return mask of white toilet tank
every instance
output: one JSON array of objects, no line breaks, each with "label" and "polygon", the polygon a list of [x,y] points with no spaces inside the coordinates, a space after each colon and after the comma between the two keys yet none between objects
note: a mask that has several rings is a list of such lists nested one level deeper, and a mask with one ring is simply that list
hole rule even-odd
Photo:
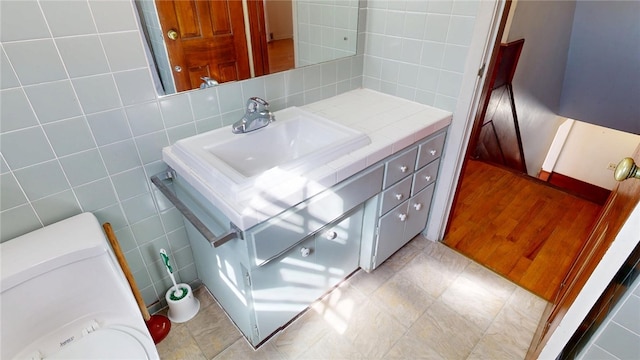
[{"label": "white toilet tank", "polygon": [[158,358],[158,354],[124,275],[115,258],[99,223],[92,213],[83,213],[0,244],[1,308],[0,359],[43,358]]}]

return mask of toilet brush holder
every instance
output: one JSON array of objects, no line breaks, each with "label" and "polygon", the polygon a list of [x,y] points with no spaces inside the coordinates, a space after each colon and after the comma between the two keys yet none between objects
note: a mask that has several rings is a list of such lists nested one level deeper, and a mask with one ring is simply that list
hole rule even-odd
[{"label": "toilet brush holder", "polygon": [[193,294],[191,287],[188,284],[182,283],[177,284],[177,289],[173,285],[166,293],[165,298],[169,306],[168,317],[172,322],[177,323],[185,322],[193,318],[199,310],[200,306],[200,302]]}]

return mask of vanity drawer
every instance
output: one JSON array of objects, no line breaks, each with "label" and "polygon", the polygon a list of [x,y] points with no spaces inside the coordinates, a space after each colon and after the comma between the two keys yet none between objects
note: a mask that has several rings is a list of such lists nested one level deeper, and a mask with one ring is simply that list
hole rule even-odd
[{"label": "vanity drawer", "polygon": [[424,142],[419,146],[418,159],[416,168],[418,169],[440,157],[443,149],[445,138],[445,134],[444,132],[429,139]]},{"label": "vanity drawer", "polygon": [[310,234],[316,231],[380,192],[382,188],[383,166],[379,166],[371,170],[366,171],[356,177],[348,179],[336,186],[313,197],[307,201],[301,203],[277,216],[250,229],[246,233],[246,237],[253,247],[254,259],[254,264],[260,266],[275,257],[283,253]]},{"label": "vanity drawer", "polygon": [[412,192],[412,196],[419,192],[431,183],[435,182],[438,172],[439,160],[430,163],[426,166],[414,174],[413,187]]},{"label": "vanity drawer", "polygon": [[416,162],[417,148],[415,147],[386,162],[385,168],[384,187],[385,189],[414,172]]},{"label": "vanity drawer", "polygon": [[411,177],[407,177],[407,178],[392,186],[383,192],[381,199],[381,209],[380,214],[384,214],[404,201],[410,197],[411,187]]}]

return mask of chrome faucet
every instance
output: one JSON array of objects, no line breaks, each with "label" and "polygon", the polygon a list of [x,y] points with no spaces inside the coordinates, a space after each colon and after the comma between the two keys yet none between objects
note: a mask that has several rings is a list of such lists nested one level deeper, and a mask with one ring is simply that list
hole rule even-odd
[{"label": "chrome faucet", "polygon": [[243,118],[232,125],[232,132],[236,134],[245,133],[259,129],[268,125],[276,119],[272,112],[268,110],[269,104],[268,102],[258,97],[252,97],[247,101],[245,114]]}]

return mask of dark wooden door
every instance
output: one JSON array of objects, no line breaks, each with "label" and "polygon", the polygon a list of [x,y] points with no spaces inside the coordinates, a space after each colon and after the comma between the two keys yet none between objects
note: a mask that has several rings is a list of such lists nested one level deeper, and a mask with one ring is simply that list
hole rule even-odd
[{"label": "dark wooden door", "polygon": [[[245,28],[242,4],[242,0],[156,0],[157,7],[167,47],[175,81],[176,89],[180,91],[198,88],[202,82],[201,77],[208,76],[221,83],[229,81],[246,79],[251,77],[250,71]],[[175,31],[171,37],[169,31]]]},{"label": "dark wooden door", "polygon": [[[546,321],[541,323],[535,336],[527,358],[532,359],[537,358],[553,331],[557,328],[568,309],[569,309],[620,230],[640,200],[640,180],[630,179],[619,183],[614,189],[603,207],[600,215],[582,249],[575,260],[564,280],[552,304],[547,307],[545,314]],[[632,156],[636,163],[640,163],[640,144]]]}]

